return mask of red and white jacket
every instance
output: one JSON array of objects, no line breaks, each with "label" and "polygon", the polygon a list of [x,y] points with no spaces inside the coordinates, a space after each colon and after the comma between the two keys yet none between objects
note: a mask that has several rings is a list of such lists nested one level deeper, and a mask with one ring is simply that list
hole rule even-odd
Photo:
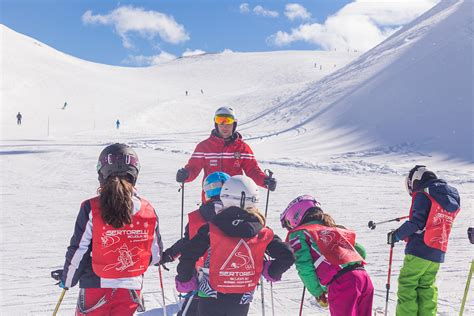
[{"label": "red and white jacket", "polygon": [[211,173],[219,171],[227,173],[231,176],[244,174],[253,179],[257,185],[264,187],[265,174],[260,168],[249,145],[243,141],[242,137],[239,133],[235,132],[231,140],[227,141],[217,135],[214,129],[208,139],[199,143],[195,149],[185,168],[189,172],[189,176],[186,182],[191,182],[198,176],[202,169],[204,169],[204,178]]}]

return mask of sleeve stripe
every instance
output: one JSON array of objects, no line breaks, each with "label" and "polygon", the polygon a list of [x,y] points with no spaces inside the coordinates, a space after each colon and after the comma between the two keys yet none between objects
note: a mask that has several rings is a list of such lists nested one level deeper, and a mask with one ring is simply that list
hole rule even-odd
[{"label": "sleeve stripe", "polygon": [[90,211],[89,216],[89,220],[86,226],[86,228],[81,238],[78,248],[75,252],[71,260],[71,262],[67,270],[68,270],[65,282],[65,287],[71,287],[72,281],[77,269],[78,269],[79,265],[82,260],[84,255],[87,251],[92,239],[92,211]]}]

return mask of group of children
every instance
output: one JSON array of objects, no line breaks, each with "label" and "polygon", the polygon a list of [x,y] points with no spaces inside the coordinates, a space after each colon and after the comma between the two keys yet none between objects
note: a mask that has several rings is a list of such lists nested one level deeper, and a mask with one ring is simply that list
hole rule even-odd
[{"label": "group of children", "polygon": [[[294,264],[305,287],[315,298],[320,307],[328,308],[331,315],[344,316],[371,316],[374,290],[370,277],[364,268],[366,255],[364,247],[356,242],[356,233],[336,223],[312,195],[303,195],[293,199],[280,216],[282,227],[288,230],[286,241],[282,241],[266,224],[265,218],[258,209],[259,189],[253,180],[243,175],[230,176],[222,172],[215,172],[208,175],[202,184],[206,202],[189,214],[184,237],[163,252],[157,216],[151,204],[137,194],[135,187],[140,167],[137,155],[128,145],[114,144],[105,148],[100,155],[97,168],[100,186],[97,196],[82,203],[63,269],[52,272],[62,288],[70,288],[79,282],[81,290],[75,315],[133,315],[141,303],[140,295],[144,273],[150,265],[161,265],[179,258],[175,280],[177,292],[184,293],[186,298],[178,315],[222,316],[247,315],[254,292],[262,276],[269,282],[278,282],[286,271]],[[409,220],[398,229],[388,234],[388,242],[392,244],[407,238],[406,258],[400,273],[397,310],[397,315],[436,315],[436,287],[434,283],[439,264],[443,261],[453,220],[459,211],[460,201],[457,191],[423,166],[415,166],[407,176],[407,189],[412,198]]]}]

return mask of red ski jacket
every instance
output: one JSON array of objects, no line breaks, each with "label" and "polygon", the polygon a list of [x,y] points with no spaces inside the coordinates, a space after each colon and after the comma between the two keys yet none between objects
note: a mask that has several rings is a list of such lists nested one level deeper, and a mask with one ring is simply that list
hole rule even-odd
[{"label": "red ski jacket", "polygon": [[208,139],[199,143],[195,149],[185,168],[189,172],[189,176],[186,182],[191,182],[198,176],[202,169],[204,169],[204,176],[203,180],[211,173],[218,171],[225,172],[231,176],[243,174],[253,179],[257,185],[264,187],[265,174],[260,168],[249,145],[243,141],[242,137],[239,133],[235,132],[231,140],[226,141],[218,136],[214,129]]}]

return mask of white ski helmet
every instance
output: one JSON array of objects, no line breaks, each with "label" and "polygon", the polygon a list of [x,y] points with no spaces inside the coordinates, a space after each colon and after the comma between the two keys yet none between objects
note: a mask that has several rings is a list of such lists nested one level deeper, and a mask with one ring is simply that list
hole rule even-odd
[{"label": "white ski helmet", "polygon": [[230,107],[225,106],[218,108],[215,113],[215,116],[221,115],[225,116],[229,116],[233,118],[234,120],[238,120],[237,119],[235,115],[235,111]]},{"label": "white ski helmet", "polygon": [[223,204],[224,208],[227,208],[233,206],[239,207],[243,209],[256,206],[259,200],[259,190],[257,186],[254,181],[250,178],[244,175],[236,175],[229,178],[224,184],[221,191],[220,197]]},{"label": "white ski helmet", "polygon": [[411,169],[406,178],[405,185],[406,183],[406,188],[410,196],[414,193],[413,192],[418,190],[420,184],[430,179],[436,179],[437,177],[434,172],[431,171],[426,168],[426,166],[422,165],[416,165],[415,167]]}]

